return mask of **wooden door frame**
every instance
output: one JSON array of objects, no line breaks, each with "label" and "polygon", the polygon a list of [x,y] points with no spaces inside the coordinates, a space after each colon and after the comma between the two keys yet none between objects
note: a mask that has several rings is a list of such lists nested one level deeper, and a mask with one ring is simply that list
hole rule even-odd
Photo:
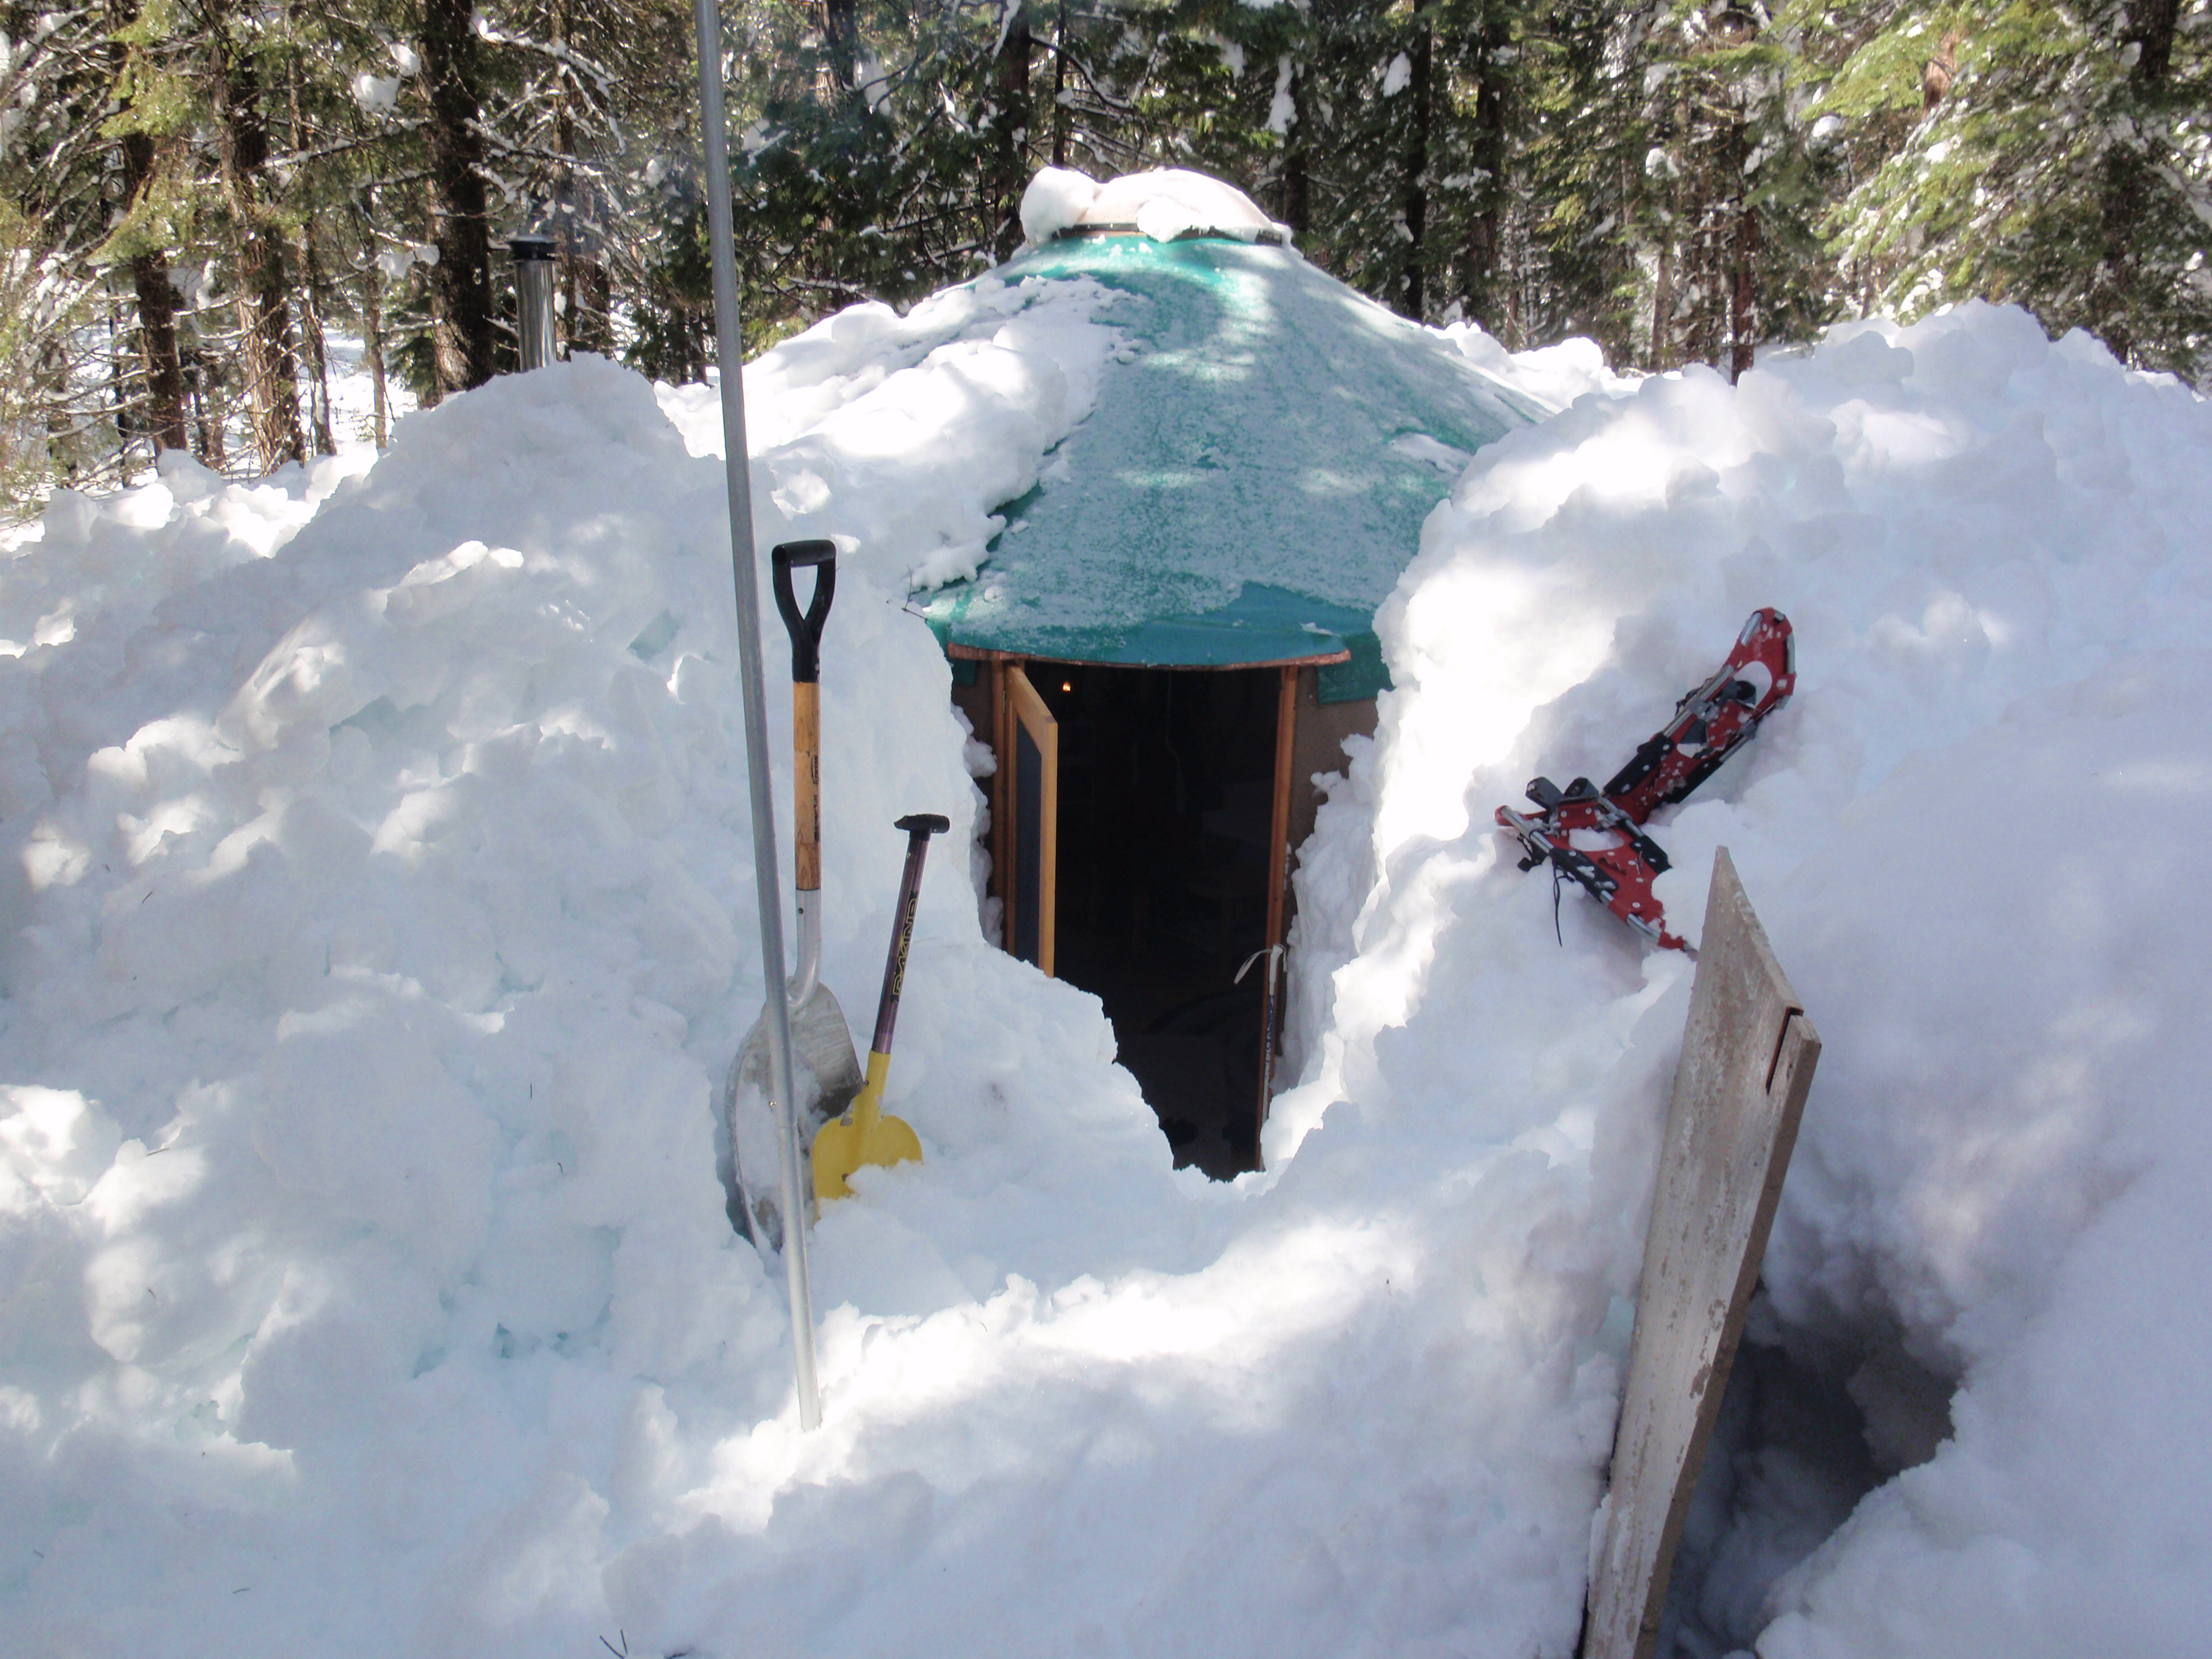
[{"label": "wooden door frame", "polygon": [[1058,782],[1057,720],[1029,678],[1022,663],[1009,661],[999,665],[1000,694],[995,708],[1005,744],[998,752],[1002,813],[994,809],[994,827],[1003,819],[1006,878],[1000,882],[1003,923],[1002,945],[1011,953],[1018,953],[1021,879],[1017,814],[1018,803],[1019,732],[1029,731],[1039,755],[1042,823],[1039,826],[1037,888],[1039,898],[1037,966],[1047,977],[1055,977]]},{"label": "wooden door frame", "polygon": [[1268,871],[1267,914],[1261,969],[1264,973],[1258,1092],[1253,1140],[1255,1167],[1264,1167],[1259,1137],[1271,1107],[1274,1062],[1280,1037],[1281,994],[1287,970],[1286,920],[1289,896],[1288,841],[1297,717],[1300,666],[1285,664],[1279,670]]}]

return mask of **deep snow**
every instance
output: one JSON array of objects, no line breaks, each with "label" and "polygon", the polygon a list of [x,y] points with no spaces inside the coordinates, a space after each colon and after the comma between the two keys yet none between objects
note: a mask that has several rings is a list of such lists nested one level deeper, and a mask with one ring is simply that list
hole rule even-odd
[{"label": "deep snow", "polygon": [[[1679,863],[1661,888],[1678,927],[1695,925],[1711,848],[1727,843],[1827,1045],[1770,1252],[1755,1334],[1836,1379],[1893,1466],[1941,1437],[1806,1562],[1771,1542],[1830,1486],[1753,1440],[1698,1545],[1715,1561],[1683,1639],[1782,1656],[2195,1651],[2207,1618],[2205,1218],[2204,824],[2212,417],[2195,398],[2008,312],[1972,306],[1907,330],[1862,326],[1728,385],[1699,369],[1629,385],[1574,349],[1516,361],[1463,329],[1462,349],[1565,412],[1477,456],[1379,620],[1396,684],[1301,859],[1293,1041],[1303,1072],[1268,1127],[1268,1173],[1221,1188],[1175,1170],[1094,1001],[985,945],[969,870],[933,860],[888,1104],[921,1132],[927,1162],[869,1176],[817,1235],[827,1425],[797,1432],[780,1279],[728,1233],[709,1152],[708,1091],[760,1001],[713,396],[582,362],[501,382],[403,422],[389,454],[226,486],[190,465],[109,501],[64,498],[0,575],[0,834],[7,839],[0,1078],[0,1620],[29,1654],[672,1653],[1569,1654],[1611,1429],[1656,1129],[1689,979],[1575,894],[1520,873],[1488,817],[1532,773],[1604,775],[1714,661],[1754,605],[1786,610],[1801,639],[1797,701],[1659,833]],[[983,280],[915,310],[847,312],[747,368],[760,544],[821,532],[857,539],[823,651],[826,975],[849,1012],[871,1006],[907,810],[943,811],[969,834],[980,805],[939,653],[903,599],[915,572],[981,541],[1083,412],[1114,332],[1109,295]]]}]

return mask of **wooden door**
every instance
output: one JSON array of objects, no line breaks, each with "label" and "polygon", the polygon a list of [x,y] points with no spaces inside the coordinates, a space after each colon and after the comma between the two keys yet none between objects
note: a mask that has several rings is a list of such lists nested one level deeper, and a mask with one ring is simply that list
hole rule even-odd
[{"label": "wooden door", "polygon": [[1039,967],[1048,977],[1054,973],[1059,744],[1058,724],[1020,666],[1010,664],[1005,668],[1006,706],[1012,775],[1007,791],[1011,823],[1006,845],[1011,867],[1000,884],[1005,905],[1006,947],[1011,953]]}]

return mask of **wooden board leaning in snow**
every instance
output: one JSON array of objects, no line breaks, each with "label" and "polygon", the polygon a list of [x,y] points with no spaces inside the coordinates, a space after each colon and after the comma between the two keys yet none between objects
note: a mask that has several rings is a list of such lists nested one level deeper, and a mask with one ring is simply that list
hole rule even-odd
[{"label": "wooden board leaning in snow", "polygon": [[1642,1270],[1626,1394],[1591,1576],[1583,1659],[1648,1659],[1656,1640],[1676,1547],[1718,1411],[1820,1047],[1723,848],[1717,850],[1683,1047],[1669,1104]]}]

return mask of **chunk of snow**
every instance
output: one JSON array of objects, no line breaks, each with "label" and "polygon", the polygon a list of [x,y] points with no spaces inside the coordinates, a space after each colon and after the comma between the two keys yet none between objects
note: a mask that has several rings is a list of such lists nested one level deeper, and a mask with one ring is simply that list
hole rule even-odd
[{"label": "chunk of snow", "polygon": [[1277,77],[1266,123],[1267,130],[1279,135],[1287,134],[1296,118],[1296,101],[1291,90],[1297,65],[1291,54],[1285,53],[1279,59]]},{"label": "chunk of snow", "polygon": [[372,113],[388,112],[396,107],[400,82],[398,77],[381,77],[364,71],[356,75],[352,82],[352,91],[356,102],[363,111]]},{"label": "chunk of snow", "polygon": [[1133,226],[1156,240],[1168,240],[1184,234],[1203,233],[1230,236],[1249,242],[1271,231],[1287,239],[1285,228],[1269,220],[1243,192],[1208,175],[1182,169],[1163,169],[1119,177],[1099,187],[1075,222],[1086,225]]},{"label": "chunk of snow", "polygon": [[1034,244],[1042,244],[1078,222],[1098,193],[1097,183],[1078,171],[1048,166],[1038,170],[1026,188],[1019,209],[1025,239]]}]

